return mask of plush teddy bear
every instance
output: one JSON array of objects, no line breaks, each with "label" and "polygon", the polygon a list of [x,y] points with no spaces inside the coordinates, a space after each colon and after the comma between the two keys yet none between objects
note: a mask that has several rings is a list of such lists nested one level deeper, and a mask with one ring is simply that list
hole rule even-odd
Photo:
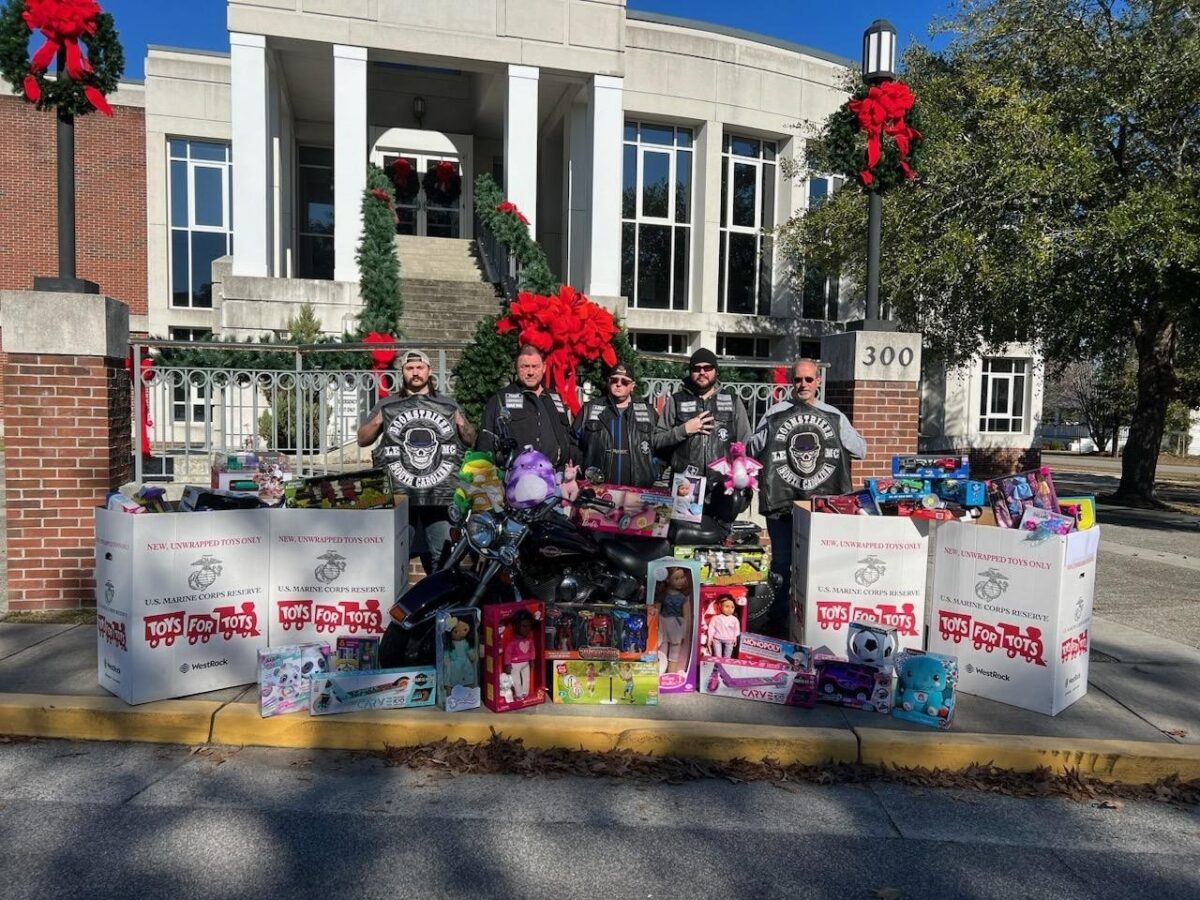
[{"label": "plush teddy bear", "polygon": [[943,661],[929,656],[914,656],[905,660],[898,677],[897,691],[898,705],[906,712],[916,712],[933,717],[946,717],[949,711],[946,701],[947,675]]}]

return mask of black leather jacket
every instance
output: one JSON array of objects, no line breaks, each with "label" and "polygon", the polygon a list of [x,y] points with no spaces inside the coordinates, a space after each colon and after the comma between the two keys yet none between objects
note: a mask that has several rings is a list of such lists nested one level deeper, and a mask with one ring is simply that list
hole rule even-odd
[{"label": "black leather jacket", "polygon": [[760,512],[765,516],[780,516],[789,512],[795,500],[846,493],[851,489],[848,454],[843,447],[840,435],[838,415],[804,404],[792,403],[769,415],[765,423],[766,442],[757,457],[764,467],[759,476],[760,496]]},{"label": "black leather jacket", "polygon": [[632,400],[624,411],[619,411],[609,397],[588,400],[575,419],[574,431],[581,450],[583,469],[599,468],[605,482],[636,487],[651,487],[658,478],[658,465],[655,455],[663,433],[656,428],[657,418],[652,408],[643,400]]},{"label": "black leather jacket", "polygon": [[511,416],[509,427],[519,452],[528,445],[544,454],[556,468],[560,468],[573,458],[578,458],[578,452],[571,431],[570,418],[567,408],[557,393],[545,389],[540,395],[518,383],[514,382],[489,398],[484,411],[481,429],[477,438],[475,450],[490,451],[494,450],[500,408],[507,409]]},{"label": "black leather jacket", "polygon": [[[673,474],[682,474],[691,466],[696,474],[708,478],[712,484],[716,476],[707,469],[708,464],[728,454],[732,442],[748,442],[751,435],[747,413],[741,399],[717,382],[716,389],[707,399],[698,395],[690,379],[685,379],[681,390],[666,399],[658,427],[666,431],[667,436],[663,438],[664,450],[670,452],[669,461]],[[685,422],[704,411],[711,413],[714,419],[714,431],[708,435],[701,434],[687,435],[684,428]]]}]

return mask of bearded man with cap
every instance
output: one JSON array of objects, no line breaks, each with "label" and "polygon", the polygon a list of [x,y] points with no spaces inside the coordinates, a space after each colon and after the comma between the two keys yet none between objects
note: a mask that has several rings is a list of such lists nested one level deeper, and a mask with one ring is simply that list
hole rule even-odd
[{"label": "bearded man with cap", "polygon": [[432,386],[430,360],[422,350],[407,350],[397,356],[393,366],[400,370],[402,385],[399,392],[380,401],[365,417],[357,433],[358,446],[368,447],[378,439],[379,443],[372,453],[373,465],[388,470],[394,484],[408,496],[410,524],[414,530],[411,554],[420,558],[426,574],[430,574],[450,534],[448,507],[452,502],[464,453],[476,438],[475,431],[452,398],[437,392]]},{"label": "bearded man with cap", "polygon": [[683,381],[681,390],[667,398],[660,413],[659,428],[663,432],[659,442],[669,459],[673,474],[693,474],[708,478],[704,512],[729,523],[741,512],[733,497],[725,493],[723,481],[708,470],[708,464],[728,455],[733,442],[747,443],[751,436],[747,412],[740,398],[719,382],[718,359],[711,350],[701,348],[692,354],[689,364],[689,374]]},{"label": "bearded man with cap", "polygon": [[633,373],[624,363],[618,363],[607,371],[605,395],[586,402],[575,418],[573,430],[581,451],[583,470],[598,469],[604,482],[635,487],[651,487],[657,479],[658,468],[655,456],[666,433],[657,427],[657,417],[652,407],[643,400],[632,399],[636,383]]},{"label": "bearded man with cap", "polygon": [[765,516],[772,547],[771,572],[779,578],[766,629],[770,634],[782,634],[788,623],[793,545],[793,501],[845,493],[851,490],[849,457],[863,459],[867,450],[866,442],[840,410],[818,399],[821,377],[819,361],[799,358],[792,367],[794,389],[792,397],[773,405],[759,422],[747,451],[764,465],[759,477],[760,513]]}]

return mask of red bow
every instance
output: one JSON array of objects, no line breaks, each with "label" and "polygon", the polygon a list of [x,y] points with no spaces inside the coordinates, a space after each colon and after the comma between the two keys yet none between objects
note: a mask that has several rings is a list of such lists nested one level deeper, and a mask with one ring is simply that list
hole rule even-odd
[{"label": "red bow", "polygon": [[398,214],[393,205],[391,195],[385,190],[378,188],[373,188],[369,190],[373,197],[386,205],[393,215],[394,222],[398,223],[399,219]]},{"label": "red bow", "polygon": [[[387,370],[395,360],[397,352],[392,345],[388,347],[371,350],[370,354],[372,359],[371,366],[371,372],[381,373]],[[384,344],[393,345],[395,339],[389,335],[376,332],[371,332],[363,338],[364,343],[377,344]],[[379,396],[382,399],[390,395],[384,380],[381,376],[378,381]]]},{"label": "red bow", "polygon": [[407,184],[411,174],[411,165],[408,159],[403,157],[399,157],[392,163],[393,175],[393,181],[398,184]]},{"label": "red bow", "polygon": [[506,200],[495,207],[496,211],[501,213],[508,214],[515,216],[521,224],[528,226],[529,222],[528,220],[515,204],[510,201]]},{"label": "red bow", "polygon": [[[46,41],[32,57],[30,72],[24,79],[24,93],[31,102],[38,102],[42,95],[36,76],[46,71],[61,47],[66,49],[66,74],[78,83],[95,70],[83,55],[78,42],[81,37],[94,34],[96,30],[96,18],[101,12],[100,6],[93,0],[27,0],[22,18],[31,31],[40,31]],[[94,85],[84,85],[84,93],[90,103],[103,114],[111,116],[112,110],[102,93]]]},{"label": "red bow", "polygon": [[[146,381],[154,365],[153,359],[144,355],[140,360],[141,371],[139,400],[141,411],[141,432],[140,437],[141,455],[146,458],[152,455],[151,445],[149,435],[149,429],[154,424],[149,417],[148,387]],[[125,367],[134,381],[133,364],[133,353],[132,348],[125,362]]]},{"label": "red bow", "polygon": [[902,81],[888,81],[870,88],[865,98],[848,102],[849,110],[856,115],[860,129],[867,134],[867,166],[859,173],[862,183],[869,187],[874,181],[873,171],[881,158],[882,150],[882,134],[888,134],[895,142],[900,155],[899,164],[906,178],[914,178],[916,174],[907,161],[912,141],[921,137],[920,133],[905,122],[905,116],[913,106],[915,99],[908,86]]},{"label": "red bow", "polygon": [[448,161],[440,161],[435,168],[435,176],[439,190],[445,193],[449,193],[452,178],[456,173],[456,168],[455,164]]},{"label": "red bow", "polygon": [[790,384],[790,375],[788,366],[778,366],[773,369],[773,384],[777,386],[772,390],[772,398],[774,402],[779,402],[787,395],[787,388]]},{"label": "red bow", "polygon": [[580,409],[576,371],[579,362],[601,359],[610,366],[616,364],[617,357],[610,343],[619,331],[611,313],[568,285],[563,285],[557,295],[544,296],[522,291],[509,308],[509,315],[497,322],[497,333],[504,334],[516,331],[520,345],[528,344],[538,348],[545,356],[546,368],[545,383],[559,394],[574,414]]}]

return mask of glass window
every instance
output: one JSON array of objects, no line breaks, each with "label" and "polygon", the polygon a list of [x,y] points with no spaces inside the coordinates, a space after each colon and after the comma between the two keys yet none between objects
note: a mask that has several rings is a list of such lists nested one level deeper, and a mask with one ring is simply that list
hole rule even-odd
[{"label": "glass window", "polygon": [[692,130],[669,125],[627,122],[624,132],[622,218],[622,291],[632,306],[656,309],[687,309],[689,305],[693,154]]},{"label": "glass window", "polygon": [[212,142],[170,138],[168,142],[169,168],[168,219],[170,223],[169,262],[171,305],[178,307],[212,308],[212,263],[232,252],[231,205],[232,176],[229,145]]},{"label": "glass window", "polygon": [[986,433],[1020,433],[1027,431],[1024,413],[1029,361],[1024,359],[1002,358],[984,358],[982,362],[979,431]]},{"label": "glass window", "polygon": [[[301,146],[298,150],[297,182],[299,215],[297,258],[297,276],[303,278],[332,279],[334,268],[334,209],[333,154],[330,148]],[[411,205],[398,204],[397,213],[404,224],[416,215]]]},{"label": "glass window", "polygon": [[684,334],[661,333],[655,332],[629,332],[630,345],[637,351],[649,353],[660,353],[683,354],[687,353],[688,336]]},{"label": "glass window", "polygon": [[770,339],[763,337],[736,335],[717,335],[717,356],[730,356],[751,359],[770,359],[771,355]]},{"label": "glass window", "polygon": [[827,276],[815,267],[810,266],[805,268],[801,301],[801,317],[805,319],[837,321],[839,314],[839,278]]},{"label": "glass window", "polygon": [[775,163],[776,146],[773,142],[726,133],[723,142],[721,207],[720,220],[721,237],[718,270],[719,311],[747,315],[770,315],[774,286],[774,243],[771,235],[776,222],[777,167]]}]

